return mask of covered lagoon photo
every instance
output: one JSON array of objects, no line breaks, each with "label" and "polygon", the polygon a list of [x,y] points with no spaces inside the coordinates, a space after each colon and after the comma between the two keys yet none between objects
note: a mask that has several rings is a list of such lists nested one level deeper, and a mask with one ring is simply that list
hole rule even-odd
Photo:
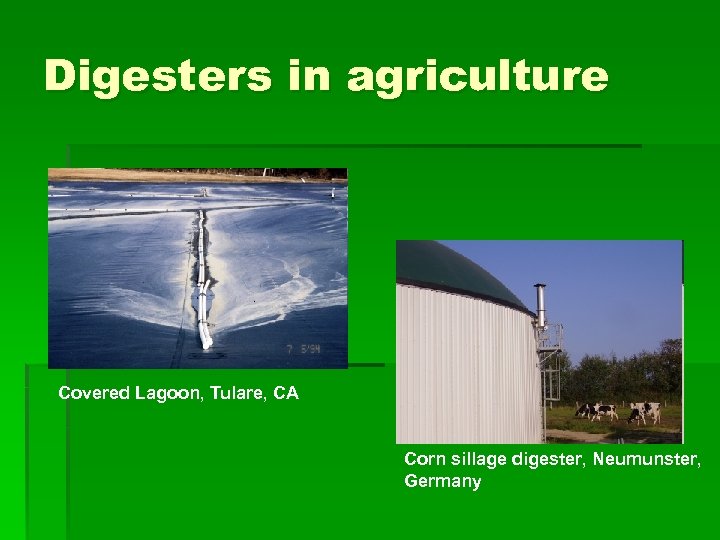
[{"label": "covered lagoon photo", "polygon": [[50,169],[48,191],[48,364],[50,368],[346,368],[348,347],[347,280],[347,177],[345,169],[223,169],[224,175],[213,169],[174,170]]}]

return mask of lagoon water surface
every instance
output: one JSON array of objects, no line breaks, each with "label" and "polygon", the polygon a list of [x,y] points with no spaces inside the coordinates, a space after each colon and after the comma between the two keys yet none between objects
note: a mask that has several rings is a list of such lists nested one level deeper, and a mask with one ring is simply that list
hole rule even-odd
[{"label": "lagoon water surface", "polygon": [[[62,368],[347,368],[347,187],[335,185],[335,199],[330,198],[331,184],[157,184],[106,182],[50,182],[48,194],[49,315],[49,367]],[[214,344],[209,350],[202,350],[192,298],[197,275],[198,209],[205,212],[206,259],[213,298],[207,315]],[[206,187],[208,197],[200,196]]]}]

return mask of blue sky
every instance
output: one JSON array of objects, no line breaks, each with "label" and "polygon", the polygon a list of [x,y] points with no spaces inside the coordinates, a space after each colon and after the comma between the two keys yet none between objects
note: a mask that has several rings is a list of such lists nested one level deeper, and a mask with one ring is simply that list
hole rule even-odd
[{"label": "blue sky", "polygon": [[550,323],[563,323],[566,347],[573,363],[578,363],[585,354],[616,355],[621,358],[643,351],[658,350],[662,339],[682,337],[682,243],[678,241],[441,241],[446,245],[480,265],[502,282],[532,311],[536,311],[536,293],[533,285],[539,282],[547,284],[545,299],[547,317]]}]

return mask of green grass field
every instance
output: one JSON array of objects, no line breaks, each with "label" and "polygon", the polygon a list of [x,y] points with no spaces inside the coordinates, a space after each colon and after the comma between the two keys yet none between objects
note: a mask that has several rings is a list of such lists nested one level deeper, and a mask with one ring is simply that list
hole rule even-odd
[{"label": "green grass field", "polygon": [[[641,419],[639,427],[635,421],[631,424],[626,423],[631,413],[629,407],[617,406],[617,413],[620,419],[611,421],[608,417],[601,417],[592,422],[587,418],[575,417],[575,407],[563,406],[555,406],[551,409],[547,407],[547,415],[548,441],[555,438],[557,442],[581,442],[582,434],[594,434],[587,437],[587,442],[600,442],[603,434],[607,440],[615,440],[621,438],[633,441],[656,442],[680,442],[682,435],[682,407],[678,405],[661,407],[661,422],[655,425],[650,417],[646,417],[647,426],[643,424]],[[570,433],[553,433],[549,430],[560,430],[564,432],[574,432],[577,436]]]}]

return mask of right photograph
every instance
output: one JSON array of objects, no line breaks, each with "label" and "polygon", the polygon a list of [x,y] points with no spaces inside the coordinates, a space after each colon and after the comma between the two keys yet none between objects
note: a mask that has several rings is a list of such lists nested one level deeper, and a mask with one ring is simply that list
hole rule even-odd
[{"label": "right photograph", "polygon": [[401,444],[496,444],[583,443],[600,444],[683,443],[683,242],[679,240],[546,241],[494,240],[471,241],[397,240],[396,245],[396,443]]}]

